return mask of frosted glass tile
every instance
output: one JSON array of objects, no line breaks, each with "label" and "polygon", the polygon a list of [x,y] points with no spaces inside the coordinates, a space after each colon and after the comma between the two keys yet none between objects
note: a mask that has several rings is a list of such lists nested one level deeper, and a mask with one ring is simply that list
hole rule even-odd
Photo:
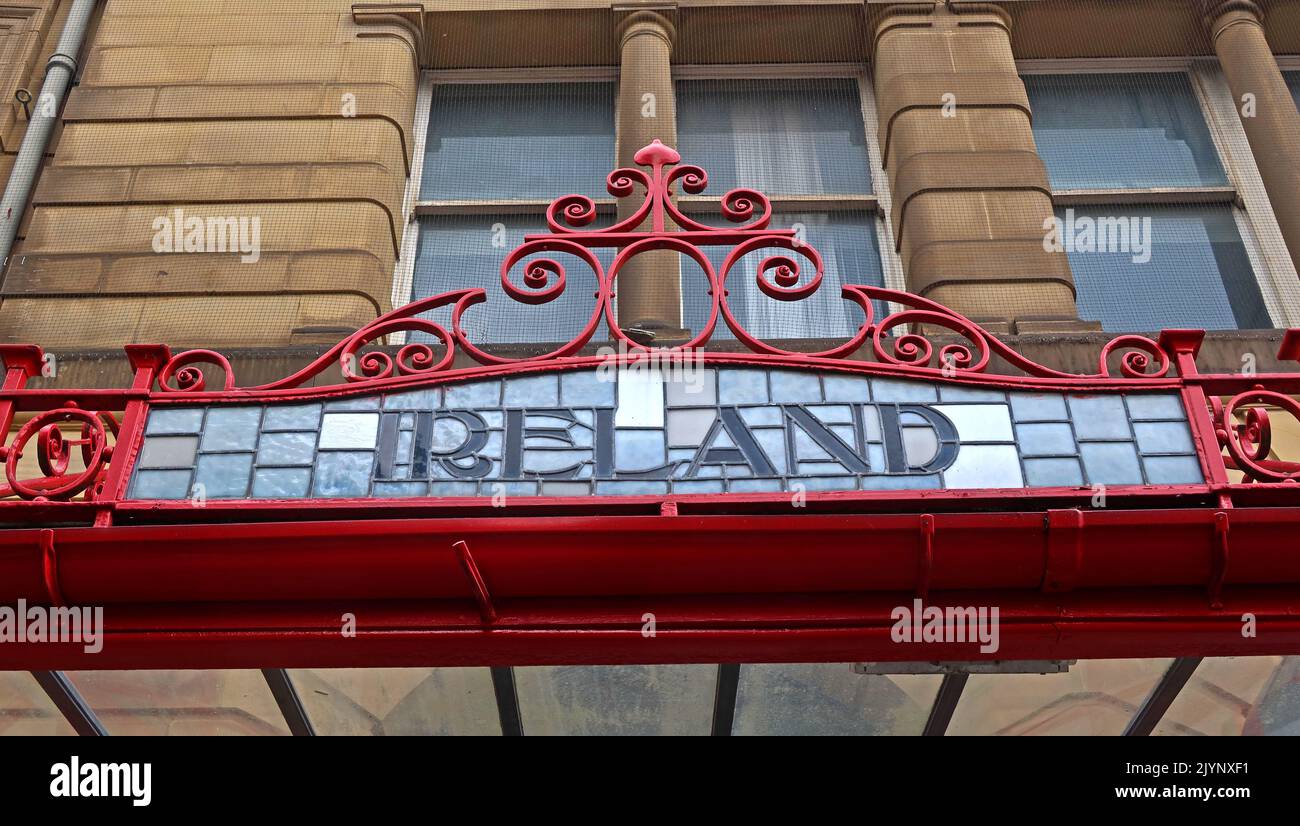
[{"label": "frosted glass tile", "polygon": [[1174,394],[1133,394],[1126,397],[1128,407],[1131,417],[1135,420],[1186,420],[1186,412],[1180,397]]},{"label": "frosted glass tile", "polygon": [[661,481],[653,481],[630,480],[626,481],[596,481],[597,493],[607,495],[659,495],[668,493],[668,483]]},{"label": "frosted glass tile", "polygon": [[564,407],[588,407],[607,408],[615,406],[616,383],[608,379],[601,373],[589,370],[561,374],[561,402]]},{"label": "frosted glass tile", "polygon": [[1073,396],[1068,398],[1077,437],[1081,440],[1090,439],[1131,439],[1128,416],[1121,396],[1103,396],[1081,397]]},{"label": "frosted glass tile", "polygon": [[313,463],[316,453],[316,443],[317,435],[313,432],[300,433],[294,432],[262,434],[257,455],[257,464],[262,465],[278,466],[309,465]]},{"label": "frosted glass tile", "polygon": [[868,467],[874,472],[883,472],[887,466],[883,444],[867,443],[867,459]]},{"label": "frosted glass tile", "polygon": [[675,493],[690,494],[715,494],[724,492],[724,486],[722,480],[682,480],[673,482],[673,489]]},{"label": "frosted glass tile", "polygon": [[803,461],[824,461],[832,459],[830,454],[818,444],[802,429],[793,429],[795,453],[796,458]]},{"label": "frosted glass tile", "polygon": [[939,385],[940,400],[946,402],[989,402],[1006,403],[1006,395],[1005,391],[989,388],[943,385]]},{"label": "frosted glass tile", "polygon": [[585,496],[591,494],[591,484],[586,482],[543,482],[541,486],[541,494],[547,496]]},{"label": "frosted glass tile", "polygon": [[503,437],[501,432],[497,431],[489,432],[483,448],[479,453],[482,457],[497,459],[501,458]]},{"label": "frosted glass tile", "polygon": [[910,427],[902,429],[904,449],[908,465],[914,467],[921,467],[934,459],[938,451],[939,445],[937,437],[934,430],[930,428],[921,428]]},{"label": "frosted glass tile", "polygon": [[670,410],[667,415],[667,431],[669,444],[676,445],[694,446],[702,443],[716,419],[715,409],[696,409]]},{"label": "frosted glass tile", "polygon": [[326,411],[358,411],[379,410],[381,399],[375,395],[365,397],[356,397],[329,402],[326,406]]},{"label": "frosted glass tile", "polygon": [[1188,425],[1180,421],[1166,421],[1162,422],[1139,422],[1134,424],[1134,432],[1139,450],[1143,453],[1193,453],[1194,449]]},{"label": "frosted glass tile", "polygon": [[240,408],[215,408],[209,410],[204,428],[202,443],[202,450],[206,452],[252,450],[256,448],[262,409],[258,407],[242,407]]},{"label": "frosted glass tile", "polygon": [[666,403],[670,406],[693,406],[714,405],[717,401],[717,371],[685,367],[681,369],[670,371],[665,387]]},{"label": "frosted glass tile", "polygon": [[374,496],[384,498],[399,498],[422,497],[428,495],[428,482],[376,482],[374,486]]},{"label": "frosted glass tile", "polygon": [[448,409],[467,409],[497,406],[501,403],[502,382],[497,380],[463,384],[444,387],[445,399],[444,406]]},{"label": "frosted glass tile", "polygon": [[1028,456],[1073,455],[1078,453],[1071,426],[1067,423],[1026,423],[1016,425],[1016,431],[1023,455]]},{"label": "frosted glass tile", "polygon": [[320,437],[320,449],[373,449],[376,445],[380,415],[371,413],[326,413],[323,419]]},{"label": "frosted glass tile", "polygon": [[504,405],[509,408],[538,407],[558,407],[560,403],[559,396],[559,376],[552,374],[509,379],[506,380],[504,386]]},{"label": "frosted glass tile", "polygon": [[1087,443],[1080,445],[1080,451],[1088,477],[1090,484],[1124,484],[1141,485],[1143,481],[1136,451],[1131,443]]},{"label": "frosted glass tile", "polygon": [[591,457],[591,451],[549,450],[525,450],[523,467],[527,472],[536,473],[546,473],[565,470],[578,465]]},{"label": "frosted glass tile", "polygon": [[253,454],[223,454],[200,456],[195,476],[195,486],[203,485],[202,495],[209,499],[228,498],[245,498],[248,494],[253,461]]},{"label": "frosted glass tile", "polygon": [[934,408],[951,420],[957,429],[959,438],[964,442],[987,442],[1012,441],[1014,437],[1012,432],[1009,408],[1004,404],[962,404],[960,405],[935,405]]},{"label": "frosted glass tile", "polygon": [[769,459],[778,474],[785,474],[787,469],[786,443],[784,431],[775,429],[759,429],[752,431],[756,441]]},{"label": "frosted glass tile", "polygon": [[478,494],[478,487],[476,483],[472,482],[446,481],[433,481],[430,486],[430,495],[444,497],[459,497],[474,496]]},{"label": "frosted glass tile", "polygon": [[310,405],[286,406],[272,406],[266,408],[262,427],[263,432],[286,431],[313,431],[318,429],[320,422],[322,410],[322,406],[318,404]]},{"label": "frosted glass tile", "polygon": [[137,499],[160,500],[177,500],[189,498],[190,470],[170,470],[168,471],[142,471],[137,473],[132,490],[132,496]]},{"label": "frosted glass tile", "polygon": [[807,404],[821,401],[821,389],[818,374],[811,372],[777,370],[770,373],[771,395],[772,402],[777,403]]},{"label": "frosted glass tile", "polygon": [[865,402],[870,401],[870,384],[868,378],[847,376],[825,375],[823,379],[824,393],[825,400],[829,402]]},{"label": "frosted glass tile", "polygon": [[1194,456],[1170,456],[1166,457],[1147,457],[1143,459],[1149,484],[1203,484],[1204,478],[1198,458]]},{"label": "frosted glass tile", "polygon": [[1033,487],[1077,487],[1083,485],[1083,476],[1079,460],[1071,458],[1027,458],[1024,463],[1027,485]]},{"label": "frosted glass tile", "polygon": [[619,370],[617,387],[618,403],[615,419],[615,427],[653,427],[662,428],[664,424],[664,385],[662,373],[655,369]]},{"label": "frosted glass tile", "polygon": [[252,497],[261,499],[272,498],[303,498],[307,496],[310,482],[310,470],[306,468],[260,468],[255,473]]},{"label": "frosted glass tile", "polygon": [[414,410],[419,411],[434,410],[439,407],[439,400],[440,388],[426,388],[387,396],[384,400],[383,406],[384,410]]},{"label": "frosted glass tile", "polygon": [[470,431],[467,425],[458,419],[442,417],[433,422],[431,447],[434,452],[440,454],[455,453],[465,444],[470,435]]},{"label": "frosted glass tile", "polygon": [[781,492],[783,488],[783,479],[737,479],[729,483],[730,491],[736,493],[767,492]]},{"label": "frosted glass tile", "polygon": [[373,452],[334,452],[321,454],[318,460],[313,485],[313,495],[319,497],[362,497],[367,496],[373,463]]},{"label": "frosted glass tile", "polygon": [[1020,488],[1024,486],[1018,451],[1014,445],[965,445],[959,451],[957,461],[943,473],[945,487],[950,489],[1003,488]]},{"label": "frosted glass tile", "polygon": [[865,490],[924,490],[941,488],[940,479],[938,473],[928,475],[885,475],[869,476],[861,478],[861,487]]},{"label": "frosted glass tile", "polygon": [[807,405],[807,410],[818,420],[829,425],[842,424],[850,426],[853,422],[852,409],[847,405]]},{"label": "frosted glass tile", "polygon": [[833,462],[801,462],[800,467],[800,476],[818,476],[851,475],[852,472],[839,463]]},{"label": "frosted glass tile", "polygon": [[665,445],[662,431],[617,430],[615,434],[615,465],[621,471],[634,471],[645,470],[662,466],[665,462]]},{"label": "frosted glass tile", "polygon": [[146,431],[147,435],[164,434],[198,434],[202,427],[204,409],[152,409],[150,415]]},{"label": "frosted glass tile", "polygon": [[719,391],[719,403],[725,405],[768,402],[767,372],[762,370],[724,369],[718,373]]},{"label": "frosted glass tile", "polygon": [[1012,393],[1009,396],[1014,417],[1017,422],[1034,421],[1065,421],[1070,419],[1064,396],[1052,394]]},{"label": "frosted glass tile", "polygon": [[145,440],[141,453],[138,466],[142,468],[189,468],[194,465],[200,437],[194,436],[175,436],[173,437],[150,437]]},{"label": "frosted glass tile", "polygon": [[796,481],[804,486],[806,491],[816,491],[820,492],[829,491],[855,490],[858,486],[857,477],[851,476],[840,476],[836,477],[802,477]]},{"label": "frosted glass tile", "polygon": [[928,403],[937,401],[937,393],[934,385],[925,383],[890,379],[872,379],[873,397],[877,402]]},{"label": "frosted glass tile", "polygon": [[762,426],[782,426],[783,415],[780,409],[773,407],[747,407],[740,410],[742,420],[751,427]]}]

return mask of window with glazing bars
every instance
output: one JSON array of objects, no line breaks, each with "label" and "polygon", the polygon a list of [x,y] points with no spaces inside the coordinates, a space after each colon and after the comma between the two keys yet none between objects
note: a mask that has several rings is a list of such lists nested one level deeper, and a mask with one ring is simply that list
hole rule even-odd
[{"label": "window with glazing bars", "polygon": [[1107,331],[1152,331],[1164,328],[1255,329],[1274,327],[1238,225],[1242,213],[1188,73],[1176,71],[1122,74],[1027,74],[1024,78],[1033,115],[1033,134],[1053,190],[1059,238],[1069,257],[1077,289],[1080,318],[1100,321]]}]

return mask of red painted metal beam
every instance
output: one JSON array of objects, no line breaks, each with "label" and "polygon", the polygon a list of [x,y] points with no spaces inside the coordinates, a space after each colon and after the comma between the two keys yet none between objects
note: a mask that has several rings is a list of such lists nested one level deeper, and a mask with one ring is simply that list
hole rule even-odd
[{"label": "red painted metal beam", "polygon": [[[1000,608],[1000,658],[1069,658],[1300,653],[1300,553],[1275,539],[1300,530],[1300,510],[1284,508],[1177,510],[835,515],[553,517],[98,527],[0,531],[0,603],[101,605],[109,630],[102,654],[85,655],[78,646],[35,644],[0,646],[0,668],[59,669],[669,662],[979,659],[978,647],[968,644],[898,644],[890,638],[891,612],[927,589],[926,604]],[[1241,636],[1244,613],[1257,616],[1258,637]],[[357,616],[357,638],[340,634],[344,613]],[[655,637],[641,634],[646,612],[656,615]],[[455,546],[459,542],[471,549],[473,566]]]},{"label": "red painted metal beam", "polygon": [[[1218,611],[1207,607],[1199,588],[1125,594],[1114,591],[1082,592],[1054,599],[1001,592],[956,592],[931,601],[936,606],[990,604],[1000,609],[999,649],[986,654],[970,643],[899,643],[891,637],[893,598],[881,595],[826,595],[794,598],[733,598],[513,601],[502,603],[497,624],[485,629],[471,600],[405,604],[356,602],[303,605],[121,606],[105,611],[108,632],[101,652],[89,654],[78,644],[0,645],[0,670],[38,670],[190,668],[490,666],[556,664],[914,661],[1261,655],[1300,654],[1300,588],[1238,588]],[[1257,618],[1257,635],[1243,637],[1241,617],[1248,612]],[[354,638],[339,633],[344,612],[358,619]],[[655,635],[643,632],[644,614],[656,614]]]},{"label": "red painted metal beam", "polygon": [[1300,532],[1300,509],[1197,509],[1174,510],[838,515],[635,516],[432,519],[25,529],[0,532],[0,603],[51,603],[51,581],[70,604],[181,602],[427,599],[473,598],[479,588],[469,577],[453,545],[467,541],[485,586],[494,599],[649,595],[822,593],[840,591],[916,593],[919,589],[1076,589],[1300,583],[1300,553],[1277,538]]}]

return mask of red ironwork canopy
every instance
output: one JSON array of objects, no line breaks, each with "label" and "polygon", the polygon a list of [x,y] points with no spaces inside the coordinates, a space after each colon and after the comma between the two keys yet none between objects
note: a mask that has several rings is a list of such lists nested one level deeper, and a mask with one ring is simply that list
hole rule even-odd
[{"label": "red ironwork canopy", "polygon": [[[645,190],[641,207],[608,229],[590,229],[596,206],[584,196],[561,197],[548,209],[549,234],[529,237],[501,263],[502,285],[511,299],[543,307],[566,290],[566,270],[546,253],[576,256],[595,272],[598,288],[590,318],[578,336],[543,356],[512,358],[470,341],[461,316],[487,296],[478,288],[433,296],[383,315],[289,378],[259,387],[239,387],[228,359],[206,349],[173,354],[164,346],[127,346],[134,382],[122,390],[29,389],[44,361],[37,346],[0,346],[6,370],[0,401],[0,426],[8,433],[18,413],[33,414],[3,449],[7,483],[0,493],[0,604],[105,606],[103,652],[88,656],[78,643],[0,647],[0,669],[176,668],[1037,659],[1300,653],[1300,558],[1291,539],[1300,528],[1300,464],[1272,457],[1268,407],[1300,419],[1300,374],[1203,374],[1196,367],[1201,331],[1168,330],[1155,339],[1125,334],[1101,348],[1095,373],[1072,375],[1031,362],[968,318],[923,297],[867,285],[842,289],[866,318],[847,341],[813,354],[784,349],[750,334],[729,305],[727,285],[741,257],[778,248],[758,266],[757,289],[780,301],[800,301],[819,289],[824,269],[818,252],[788,231],[768,230],[772,207],[761,193],[735,189],[720,201],[733,230],[708,227],[679,212],[671,196],[704,191],[706,175],[657,142],[636,155],[644,169],[616,169],[607,183],[616,198]],[[477,497],[156,500],[131,491],[150,414],[159,410],[352,400],[504,376],[539,375],[695,353],[709,342],[720,319],[750,352],[700,355],[709,366],[785,367],[826,375],[894,378],[949,388],[1086,395],[1167,393],[1182,399],[1202,482],[1108,486],[1099,505],[1097,486],[807,492],[794,501],[788,492],[532,497],[495,502]],[[712,287],[710,321],[685,344],[659,350],[631,338],[616,323],[615,286],[624,263],[649,250],[673,250],[698,262]],[[984,655],[968,643],[924,642],[902,647],[891,639],[892,610],[919,598],[934,606],[992,605],[1001,608],[1001,651]],[[373,348],[402,331],[433,337],[387,351]],[[613,356],[589,353],[602,324],[618,348]],[[1279,358],[1300,358],[1300,329],[1285,335]],[[710,245],[731,248],[717,270],[700,249]],[[34,452],[42,475],[23,479],[19,462]],[[607,272],[591,250],[602,246],[620,250]],[[343,384],[308,386],[337,364]],[[451,330],[423,316],[450,307]],[[339,634],[342,615],[356,617],[356,636]],[[1244,614],[1256,616],[1259,633],[1242,635]],[[209,386],[204,366],[225,374],[219,386]],[[655,616],[655,634],[643,633],[647,613]],[[522,261],[522,285],[510,277]]]}]

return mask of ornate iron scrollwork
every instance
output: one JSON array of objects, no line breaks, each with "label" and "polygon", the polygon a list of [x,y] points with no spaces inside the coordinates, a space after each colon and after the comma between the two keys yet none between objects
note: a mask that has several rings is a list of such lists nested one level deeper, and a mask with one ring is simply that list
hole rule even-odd
[{"label": "ornate iron scrollwork", "polygon": [[[712,227],[683,214],[673,200],[677,187],[686,194],[702,194],[709,184],[706,170],[681,163],[679,153],[656,140],[634,156],[641,168],[618,168],[608,175],[605,188],[615,198],[629,198],[642,191],[642,201],[628,216],[606,228],[592,228],[598,213],[593,199],[572,194],[553,200],[546,213],[549,234],[530,236],[503,259],[499,275],[507,298],[533,307],[548,304],[564,294],[570,282],[564,266],[551,255],[559,253],[576,257],[595,273],[597,288],[593,310],[580,333],[548,354],[513,359],[490,353],[470,340],[461,321],[467,309],[488,300],[486,290],[472,289],[446,293],[416,301],[380,317],[293,376],[252,390],[295,388],[337,363],[349,383],[434,373],[450,368],[458,351],[485,365],[539,362],[575,355],[591,342],[604,319],[614,341],[628,352],[687,350],[708,344],[720,319],[743,345],[758,354],[815,358],[862,358],[885,367],[906,368],[911,376],[981,374],[997,359],[1028,376],[1067,379],[1112,377],[1112,356],[1125,378],[1160,378],[1169,374],[1170,360],[1153,339],[1134,335],[1119,336],[1103,347],[1096,373],[1081,375],[1056,371],[1023,357],[975,322],[944,306],[914,294],[866,285],[845,285],[840,296],[860,308],[865,320],[843,343],[820,352],[791,351],[762,340],[747,330],[729,304],[727,284],[741,258],[760,249],[780,249],[789,253],[767,256],[757,267],[755,288],[773,299],[795,303],[815,295],[825,283],[822,257],[814,247],[797,239],[793,230],[769,230],[773,207],[766,195],[751,189],[733,189],[720,197],[721,216],[740,227]],[[694,260],[705,274],[713,301],[707,323],[687,342],[674,348],[656,348],[629,338],[616,323],[615,299],[618,275],[630,259],[652,250],[673,250]],[[160,388],[194,392],[205,390],[200,362],[218,365],[226,374],[226,390],[235,388],[229,363],[219,354],[200,349],[176,355],[158,375]],[[429,344],[407,344],[394,356],[362,349],[392,333],[418,331],[432,335],[444,349],[440,357]],[[452,330],[418,316],[450,305]],[[702,251],[705,247],[731,247],[719,271]],[[607,272],[592,250],[617,247],[620,251]],[[901,308],[877,320],[877,307],[886,303]],[[931,339],[943,331],[962,340],[937,343]],[[522,262],[522,283],[509,275]]]}]

